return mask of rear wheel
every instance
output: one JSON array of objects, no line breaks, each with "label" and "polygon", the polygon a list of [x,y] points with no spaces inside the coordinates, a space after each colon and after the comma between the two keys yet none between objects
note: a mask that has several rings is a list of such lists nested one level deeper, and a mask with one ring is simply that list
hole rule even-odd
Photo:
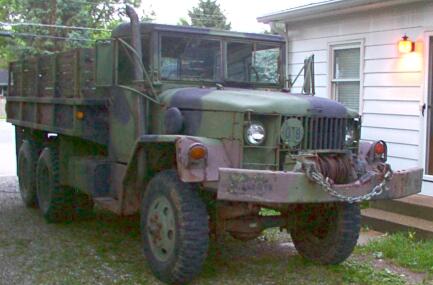
[{"label": "rear wheel", "polygon": [[74,200],[73,204],[75,217],[80,220],[85,220],[91,218],[93,218],[95,214],[94,215],[93,207],[94,209],[94,204],[93,200],[91,196],[87,194],[77,190],[74,194]]},{"label": "rear wheel", "polygon": [[209,239],[208,216],[206,207],[191,185],[180,181],[175,171],[169,170],[157,174],[148,185],[143,199],[141,211],[141,228],[144,250],[149,266],[156,277],[166,283],[173,284],[184,284],[189,282],[201,271],[202,265],[207,255]]},{"label": "rear wheel", "polygon": [[340,203],[328,203],[324,204],[313,204],[300,206],[294,213],[296,219],[294,228],[290,231],[295,246],[300,255],[308,259],[324,264],[337,264],[342,262],[349,257],[356,245],[359,236],[360,228],[360,209],[358,204]]},{"label": "rear wheel", "polygon": [[59,183],[59,170],[58,155],[55,147],[46,147],[42,152],[37,163],[37,198],[39,206],[46,221],[52,223],[68,221],[72,220],[73,216],[73,190],[67,187],[61,187]]},{"label": "rear wheel", "polygon": [[18,171],[19,187],[22,200],[27,207],[37,207],[36,188],[36,181],[35,183],[36,175],[37,151],[37,147],[31,141],[25,140],[22,144],[19,150],[18,157]]}]

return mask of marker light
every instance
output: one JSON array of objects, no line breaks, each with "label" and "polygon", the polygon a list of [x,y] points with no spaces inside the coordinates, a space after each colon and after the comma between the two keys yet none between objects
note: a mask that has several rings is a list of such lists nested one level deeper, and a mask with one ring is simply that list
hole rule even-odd
[{"label": "marker light", "polygon": [[197,143],[192,145],[191,145],[188,152],[189,156],[192,160],[199,160],[205,158],[207,154],[207,150],[205,146],[201,144]]},{"label": "marker light", "polygon": [[381,155],[385,153],[386,149],[386,147],[384,143],[380,141],[376,143],[374,147],[374,151],[376,155]]},{"label": "marker light", "polygon": [[76,119],[81,120],[85,119],[84,118],[84,112],[80,111],[77,111],[75,115],[76,115]]}]

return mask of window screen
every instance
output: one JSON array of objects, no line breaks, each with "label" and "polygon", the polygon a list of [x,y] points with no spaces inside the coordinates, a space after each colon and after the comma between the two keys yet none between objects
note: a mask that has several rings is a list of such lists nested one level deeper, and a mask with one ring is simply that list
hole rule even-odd
[{"label": "window screen", "polygon": [[359,102],[360,86],[359,81],[357,82],[339,82],[335,84],[336,91],[336,97],[337,97],[339,102],[340,102],[349,108],[353,109],[357,111],[359,110]]},{"label": "window screen", "polygon": [[339,79],[359,79],[360,71],[360,48],[351,48],[349,49],[340,49],[334,51],[335,56],[334,63],[335,61],[334,68],[334,78]]},{"label": "window screen", "polygon": [[349,108],[359,111],[360,91],[360,47],[352,48],[340,48],[334,49],[333,56],[333,60],[334,64],[333,69],[333,90],[334,98]]}]

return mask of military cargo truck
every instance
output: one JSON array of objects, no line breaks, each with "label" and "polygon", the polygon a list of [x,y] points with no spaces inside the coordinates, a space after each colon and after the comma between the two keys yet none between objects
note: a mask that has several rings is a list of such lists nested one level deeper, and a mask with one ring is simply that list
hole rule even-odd
[{"label": "military cargo truck", "polygon": [[[226,233],[239,240],[255,239],[265,228],[276,227],[289,231],[298,252],[306,258],[325,264],[334,264],[344,261],[351,253],[357,241],[360,229],[360,201],[398,198],[420,192],[422,168],[393,172],[387,162],[387,147],[384,141],[360,141],[361,118],[356,112],[335,101],[304,94],[291,94],[286,87],[288,81],[285,42],[282,37],[273,35],[248,34],[199,28],[140,23],[134,10],[127,8],[132,23],[122,24],[113,31],[110,39],[97,41],[94,49],[78,49],[56,54],[23,59],[10,64],[9,91],[7,98],[7,120],[15,125],[19,184],[23,202],[30,207],[39,207],[47,222],[59,222],[90,215],[95,204],[120,215],[140,214],[143,248],[152,272],[165,283],[185,284],[199,273],[207,254],[210,234],[220,242]],[[261,215],[262,208],[274,209],[274,215]]]}]

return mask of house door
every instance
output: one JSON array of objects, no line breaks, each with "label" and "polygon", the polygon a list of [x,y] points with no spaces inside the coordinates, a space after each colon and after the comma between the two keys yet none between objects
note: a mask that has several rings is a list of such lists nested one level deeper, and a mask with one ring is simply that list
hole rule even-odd
[{"label": "house door", "polygon": [[428,80],[427,97],[425,103],[422,108],[422,113],[425,119],[425,125],[426,129],[425,134],[425,165],[424,163],[425,174],[423,184],[422,194],[433,195],[433,113],[432,109],[433,103],[433,36],[428,37],[428,50],[429,50],[427,66]]}]

